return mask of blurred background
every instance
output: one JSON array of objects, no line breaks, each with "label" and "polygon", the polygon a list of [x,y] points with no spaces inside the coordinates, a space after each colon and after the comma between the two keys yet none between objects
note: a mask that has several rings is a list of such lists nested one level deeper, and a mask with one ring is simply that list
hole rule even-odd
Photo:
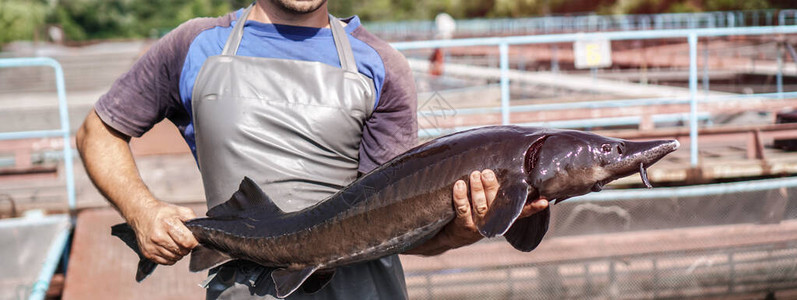
[{"label": "blurred background", "polygon": [[[571,1],[562,0],[482,1],[443,0],[395,1],[331,0],[328,7],[337,17],[359,15],[366,29],[388,41],[408,58],[418,89],[419,142],[445,134],[485,125],[512,124],[588,130],[605,135],[636,140],[677,138],[683,147],[647,170],[655,189],[646,189],[637,175],[620,179],[601,192],[571,199],[552,208],[552,227],[540,247],[529,254],[516,251],[500,237],[433,257],[402,256],[411,299],[797,299],[797,88],[797,3],[791,0]],[[247,5],[251,1],[195,0],[0,0],[0,299],[182,299],[203,297],[202,274],[189,273],[186,260],[160,269],[140,285],[133,279],[138,257],[110,234],[110,226],[123,221],[90,183],[74,150],[74,133],[96,100],[160,37],[189,18],[220,15]],[[130,144],[143,179],[159,199],[192,207],[200,215],[204,214],[204,195],[194,159],[174,126],[164,121]]]}]

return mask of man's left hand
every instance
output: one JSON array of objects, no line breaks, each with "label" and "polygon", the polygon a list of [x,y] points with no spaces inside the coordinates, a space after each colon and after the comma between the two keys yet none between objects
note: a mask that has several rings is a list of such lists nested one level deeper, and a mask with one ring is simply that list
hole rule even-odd
[{"label": "man's left hand", "polygon": [[[469,175],[471,197],[469,200],[467,186],[463,180],[457,181],[453,188],[453,199],[456,215],[455,219],[448,224],[444,229],[429,241],[418,247],[407,252],[407,254],[434,255],[440,254],[448,250],[461,247],[477,242],[483,238],[476,226],[477,222],[484,218],[490,206],[495,199],[499,189],[500,185],[493,171],[488,169],[481,171],[474,171]],[[526,204],[519,218],[527,217],[546,208],[549,202],[545,199],[538,199]]]}]

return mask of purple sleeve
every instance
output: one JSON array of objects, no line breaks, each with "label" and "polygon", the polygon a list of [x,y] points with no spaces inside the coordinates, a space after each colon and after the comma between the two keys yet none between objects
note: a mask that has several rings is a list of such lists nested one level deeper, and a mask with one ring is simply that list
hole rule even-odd
[{"label": "purple sleeve", "polygon": [[180,100],[179,87],[180,76],[187,52],[193,40],[203,29],[214,26],[218,19],[203,18],[191,20],[181,25],[155,43],[133,66],[130,70],[115,81],[110,90],[99,99],[94,107],[97,113],[104,123],[124,134],[134,137],[138,137],[142,135],[156,124],[165,118],[187,118],[187,113]]},{"label": "purple sleeve", "polygon": [[373,113],[366,121],[363,131],[363,136],[359,152],[360,159],[359,172],[366,173],[411,148],[417,144],[417,98],[414,79],[408,64],[403,55],[394,49],[388,44],[380,40],[360,27],[354,31],[353,35],[372,46],[382,58],[386,72],[379,102]]}]

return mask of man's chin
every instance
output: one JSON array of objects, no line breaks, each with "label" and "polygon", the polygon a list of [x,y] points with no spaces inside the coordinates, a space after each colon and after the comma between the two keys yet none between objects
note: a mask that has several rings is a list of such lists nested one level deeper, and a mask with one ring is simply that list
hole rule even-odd
[{"label": "man's chin", "polygon": [[276,7],[282,10],[287,13],[294,14],[306,14],[311,13],[316,11],[325,4],[328,0],[268,0]]}]

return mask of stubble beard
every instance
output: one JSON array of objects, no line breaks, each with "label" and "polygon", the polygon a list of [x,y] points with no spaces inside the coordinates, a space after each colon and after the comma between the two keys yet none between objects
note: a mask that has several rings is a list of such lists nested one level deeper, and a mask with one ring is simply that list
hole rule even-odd
[{"label": "stubble beard", "polygon": [[317,10],[327,2],[327,0],[267,0],[275,7],[281,10],[286,13],[294,15],[299,15],[311,13]]}]

